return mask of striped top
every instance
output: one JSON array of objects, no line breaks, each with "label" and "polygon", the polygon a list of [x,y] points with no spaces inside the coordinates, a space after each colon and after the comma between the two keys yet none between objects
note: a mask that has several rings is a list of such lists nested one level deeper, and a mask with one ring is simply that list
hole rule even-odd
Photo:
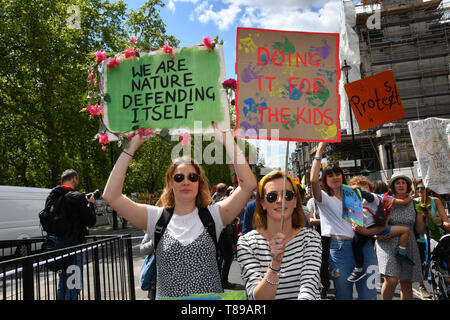
[{"label": "striped top", "polygon": [[[320,235],[315,231],[309,228],[303,228],[298,234],[286,244],[281,266],[281,270],[276,294],[274,299],[286,299],[315,300],[320,299],[319,290],[321,259],[322,248]],[[269,243],[256,229],[239,238],[237,247],[238,261],[240,265],[242,278],[245,283],[248,299],[254,300],[254,289],[264,277],[272,260]]]}]

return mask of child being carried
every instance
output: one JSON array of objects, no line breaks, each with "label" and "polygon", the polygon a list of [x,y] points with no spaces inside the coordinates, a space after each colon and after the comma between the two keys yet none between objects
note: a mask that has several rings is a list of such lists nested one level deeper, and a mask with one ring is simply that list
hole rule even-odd
[{"label": "child being carried", "polygon": [[[363,221],[364,227],[361,227],[354,223],[352,225],[355,235],[352,241],[352,245],[355,262],[355,267],[351,274],[347,279],[349,282],[356,282],[363,278],[366,274],[363,266],[364,262],[363,247],[367,241],[375,235],[380,236],[385,236],[389,235],[389,237],[400,236],[399,243],[399,247],[396,253],[396,257],[409,264],[414,265],[413,261],[406,256],[406,249],[409,239],[410,229],[406,226],[402,226],[398,225],[394,226],[388,224],[391,217],[389,211],[393,204],[406,205],[412,200],[409,196],[406,200],[399,199],[395,199],[391,197],[380,200],[376,193],[372,193],[372,184],[365,176],[354,176],[350,182],[350,186],[354,189],[359,188],[363,199]],[[386,216],[385,219],[379,219],[380,214],[376,215],[378,210],[383,210]],[[379,208],[380,203],[382,207]]]}]

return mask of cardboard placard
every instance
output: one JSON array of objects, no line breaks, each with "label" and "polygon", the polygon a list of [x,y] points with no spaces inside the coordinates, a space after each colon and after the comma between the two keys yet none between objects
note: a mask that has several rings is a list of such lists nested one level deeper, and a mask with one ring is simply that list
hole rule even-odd
[{"label": "cardboard placard", "polygon": [[340,142],[339,121],[340,102],[339,93],[340,65],[339,60],[339,34],[281,31],[247,28],[237,28],[237,59],[236,72],[238,76],[238,87],[236,93],[237,120],[235,130],[235,137],[296,141],[321,141]]},{"label": "cardboard placard", "polygon": [[[208,52],[204,46],[198,46],[173,49],[174,60],[161,50],[141,54],[139,59],[122,59],[117,68],[104,68],[103,74],[104,90],[108,97],[104,118],[106,126],[110,131],[124,133],[131,131],[137,126],[142,128],[149,127],[155,130],[165,128],[170,129],[170,134],[180,134],[188,131],[194,134],[200,134],[205,127],[212,133],[211,121],[215,121],[220,129],[229,129],[229,117],[226,93],[222,86],[225,76],[225,70],[222,46],[217,45],[212,51]],[[198,121],[202,121],[200,127]]]},{"label": "cardboard placard", "polygon": [[399,95],[397,86],[391,69],[360,80],[349,83],[344,86],[347,94],[348,100],[361,130],[368,129],[386,123],[405,118],[404,108]]},{"label": "cardboard placard", "polygon": [[408,126],[416,155],[418,161],[421,169],[424,185],[428,188],[439,194],[443,194],[450,193],[450,119],[432,118],[423,120],[409,121]]},{"label": "cardboard placard", "polygon": [[363,211],[362,200],[361,195],[359,190],[353,190],[350,186],[342,185],[342,192],[343,214],[343,219],[354,223],[360,226],[364,226],[363,223]]}]

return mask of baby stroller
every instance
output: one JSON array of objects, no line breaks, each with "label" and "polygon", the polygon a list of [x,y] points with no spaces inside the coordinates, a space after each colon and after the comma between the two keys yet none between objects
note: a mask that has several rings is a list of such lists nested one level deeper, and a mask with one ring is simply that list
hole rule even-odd
[{"label": "baby stroller", "polygon": [[446,283],[445,284],[443,273],[446,265],[447,271],[449,267],[447,262],[450,261],[450,234],[442,236],[438,244],[435,248],[432,254],[430,261],[430,269],[431,281],[433,289],[433,300],[450,300],[450,292]]}]

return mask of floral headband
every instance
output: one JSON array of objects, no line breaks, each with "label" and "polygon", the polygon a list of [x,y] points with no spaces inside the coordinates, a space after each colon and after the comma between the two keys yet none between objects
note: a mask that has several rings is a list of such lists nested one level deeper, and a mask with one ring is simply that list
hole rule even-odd
[{"label": "floral headband", "polygon": [[[272,176],[276,174],[280,174],[283,176],[286,174],[282,171],[278,170],[274,170],[267,174],[260,180],[258,188],[258,193],[260,197],[261,198],[262,198],[262,194],[263,188],[267,179]],[[293,187],[295,194],[298,195],[298,189],[296,184],[293,178],[288,174],[286,176],[290,181]]]}]

